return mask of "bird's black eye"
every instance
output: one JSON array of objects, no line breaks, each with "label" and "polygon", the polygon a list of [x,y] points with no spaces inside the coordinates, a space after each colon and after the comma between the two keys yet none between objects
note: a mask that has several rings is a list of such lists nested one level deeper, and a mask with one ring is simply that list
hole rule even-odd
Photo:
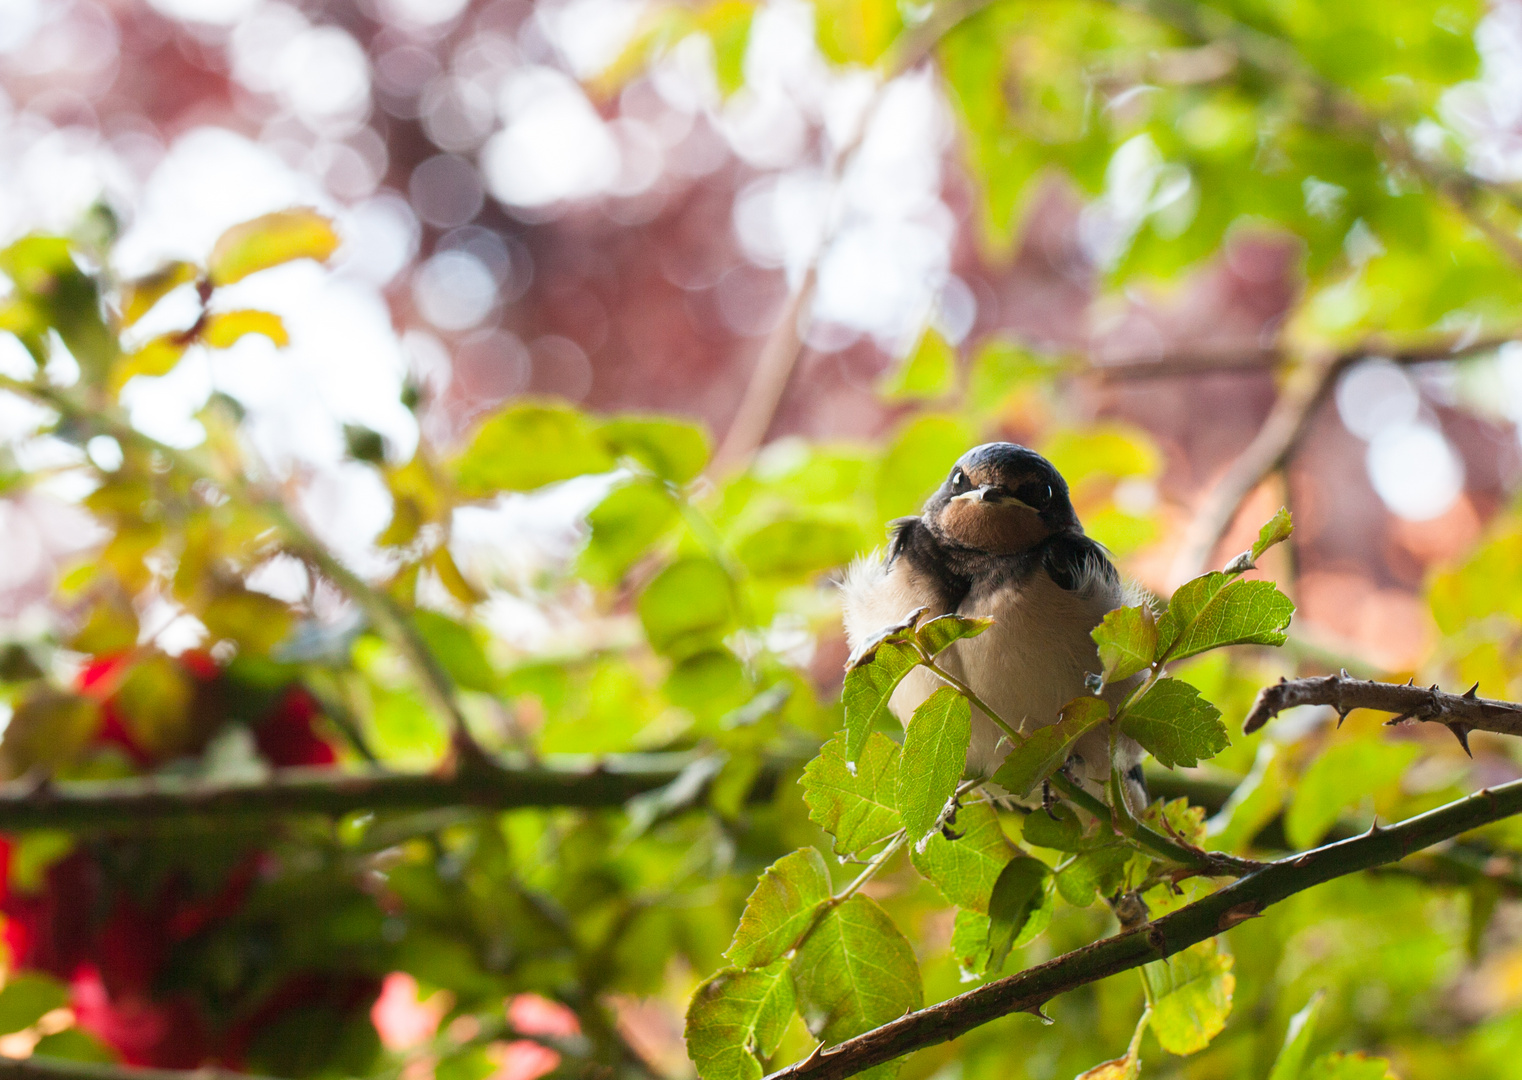
[{"label": "bird's black eye", "polygon": [[1016,497],[1029,506],[1039,509],[1043,509],[1051,503],[1053,496],[1053,487],[1049,484],[1037,482],[1022,484],[1016,491]]},{"label": "bird's black eye", "polygon": [[968,481],[966,476],[962,469],[956,468],[951,475],[950,479],[950,483],[953,493],[959,493],[968,488]]}]

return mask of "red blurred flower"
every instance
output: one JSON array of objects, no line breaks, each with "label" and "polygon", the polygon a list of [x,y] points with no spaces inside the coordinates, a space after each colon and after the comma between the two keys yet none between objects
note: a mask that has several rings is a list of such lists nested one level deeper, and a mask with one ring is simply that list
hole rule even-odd
[{"label": "red blurred flower", "polygon": [[256,743],[262,755],[274,766],[329,765],[336,762],[337,756],[332,746],[317,735],[313,728],[314,721],[321,715],[321,709],[313,696],[302,686],[295,684],[286,689],[274,709],[260,723],[256,732]]}]

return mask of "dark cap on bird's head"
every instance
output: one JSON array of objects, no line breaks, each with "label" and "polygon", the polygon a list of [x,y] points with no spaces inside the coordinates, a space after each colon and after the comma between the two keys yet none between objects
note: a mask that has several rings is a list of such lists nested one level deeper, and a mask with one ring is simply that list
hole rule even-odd
[{"label": "dark cap on bird's head", "polygon": [[1056,533],[1083,533],[1071,503],[1067,484],[1052,464],[1036,452],[1014,443],[996,442],[977,446],[959,458],[948,478],[926,504],[922,518],[935,534],[962,546],[993,554],[1013,554],[1025,550]]}]

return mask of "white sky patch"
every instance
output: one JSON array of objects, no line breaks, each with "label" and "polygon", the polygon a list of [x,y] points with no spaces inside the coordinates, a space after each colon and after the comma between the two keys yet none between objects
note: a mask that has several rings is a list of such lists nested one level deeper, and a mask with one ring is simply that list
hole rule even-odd
[{"label": "white sky patch", "polygon": [[492,195],[509,206],[534,207],[597,195],[617,180],[621,166],[617,144],[579,86],[564,74],[546,66],[525,66],[504,79],[499,106],[507,126],[486,142],[480,162]]},{"label": "white sky patch", "polygon": [[567,0],[561,3],[539,4],[533,15],[548,38],[553,42],[571,70],[579,78],[589,78],[605,70],[621,53],[636,29],[647,6],[642,0]]}]

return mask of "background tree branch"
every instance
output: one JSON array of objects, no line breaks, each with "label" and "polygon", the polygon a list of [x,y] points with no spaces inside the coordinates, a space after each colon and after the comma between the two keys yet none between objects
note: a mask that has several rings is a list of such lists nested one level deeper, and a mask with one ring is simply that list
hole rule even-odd
[{"label": "background tree branch", "polygon": [[1468,733],[1475,729],[1510,735],[1522,735],[1522,704],[1477,697],[1478,683],[1463,695],[1443,692],[1435,684],[1428,688],[1356,679],[1345,674],[1287,680],[1261,690],[1244,722],[1244,732],[1254,732],[1283,710],[1302,705],[1324,705],[1333,707],[1342,717],[1352,710],[1363,708],[1396,714],[1391,724],[1410,719],[1442,723],[1450,729],[1469,754]]}]

